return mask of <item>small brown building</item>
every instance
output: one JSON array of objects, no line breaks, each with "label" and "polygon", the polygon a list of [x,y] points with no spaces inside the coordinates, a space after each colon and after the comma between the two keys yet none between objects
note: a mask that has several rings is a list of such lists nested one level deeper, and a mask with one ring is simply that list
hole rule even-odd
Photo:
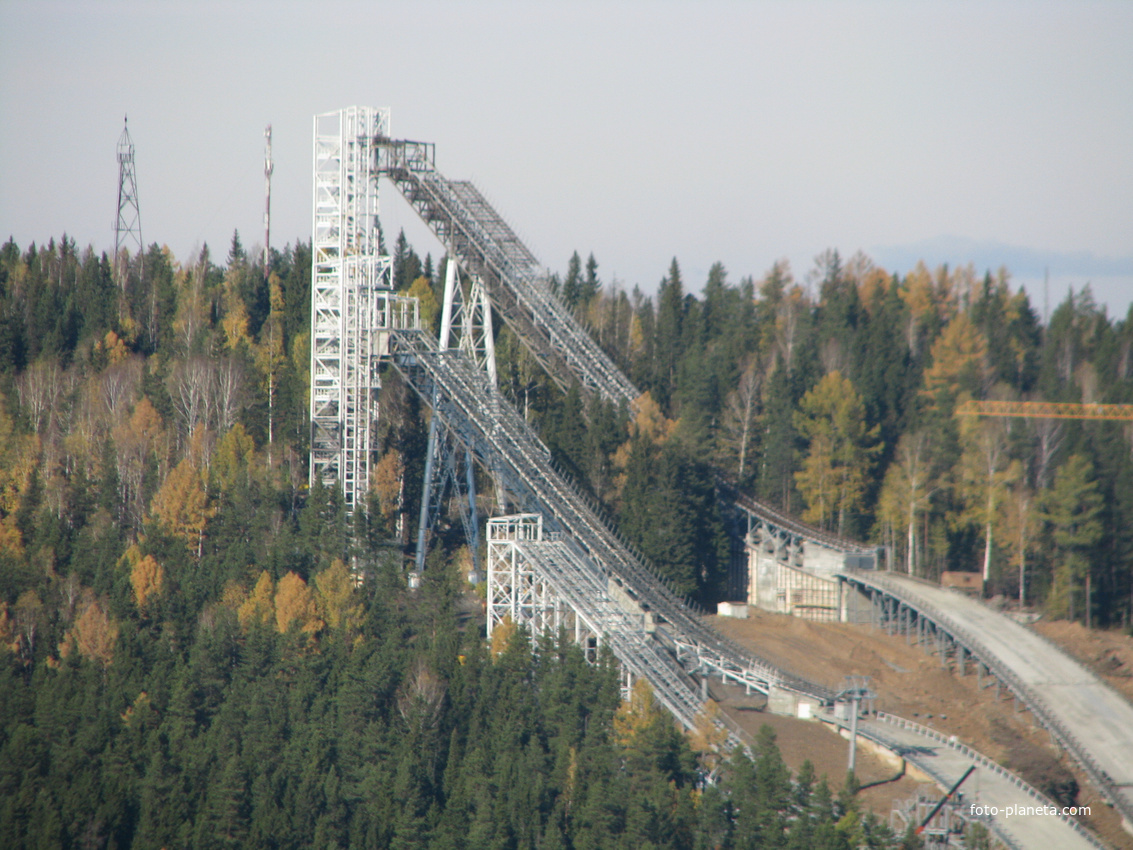
[{"label": "small brown building", "polygon": [[941,583],[943,587],[957,590],[972,596],[981,597],[983,593],[983,582],[982,575],[977,572],[955,571],[944,571],[941,575]]}]

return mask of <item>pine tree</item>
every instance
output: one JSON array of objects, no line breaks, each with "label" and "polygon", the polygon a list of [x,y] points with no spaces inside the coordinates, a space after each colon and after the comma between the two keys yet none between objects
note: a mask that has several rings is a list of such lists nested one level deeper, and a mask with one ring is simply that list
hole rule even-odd
[{"label": "pine tree", "polygon": [[586,263],[586,275],[579,287],[578,303],[583,306],[589,305],[592,300],[598,296],[601,290],[601,284],[597,275],[598,264],[592,252]]},{"label": "pine tree", "polygon": [[662,279],[658,292],[657,316],[654,337],[655,364],[653,378],[650,388],[663,410],[669,410],[671,397],[676,384],[678,366],[683,350],[683,332],[686,306],[679,264],[674,256],[668,275]]},{"label": "pine tree", "polygon": [[578,305],[581,297],[583,285],[581,274],[581,260],[576,250],[569,260],[567,273],[561,287],[560,294],[563,303],[572,310]]},{"label": "pine tree", "polygon": [[1066,616],[1071,620],[1076,619],[1076,594],[1079,583],[1084,583],[1085,597],[1085,620],[1088,627],[1091,622],[1093,560],[1091,556],[1102,535],[1101,516],[1103,502],[1091,463],[1085,456],[1074,454],[1057,471],[1053,488],[1045,493],[1042,502],[1042,517],[1048,525],[1055,548],[1055,571],[1047,602],[1048,611],[1055,616]]}]

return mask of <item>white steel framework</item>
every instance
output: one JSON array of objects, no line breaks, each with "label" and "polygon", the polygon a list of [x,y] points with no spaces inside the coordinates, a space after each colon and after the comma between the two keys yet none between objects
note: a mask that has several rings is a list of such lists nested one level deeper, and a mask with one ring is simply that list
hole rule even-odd
[{"label": "white steel framework", "polygon": [[529,555],[525,544],[544,542],[542,515],[536,514],[520,514],[493,518],[488,521],[487,622],[487,634],[490,639],[494,629],[508,623],[525,626],[534,645],[546,634],[556,635],[565,629],[573,641],[581,646],[589,661],[596,661],[602,637],[597,624],[591,621],[587,614],[573,608],[551,584]]},{"label": "white steel framework", "polygon": [[381,386],[378,367],[387,328],[417,327],[417,302],[391,293],[391,259],[382,252],[374,139],[389,134],[389,110],[357,106],[318,115],[314,119],[312,308],[310,416],[311,420],[310,481],[341,486],[347,512],[364,503],[370,481],[373,424],[377,416],[377,393]]},{"label": "white steel framework", "polygon": [[[473,561],[473,571],[479,574],[479,521],[476,508],[475,478],[471,453],[433,417],[430,421],[426,466],[418,528],[416,562],[418,572],[424,569],[429,533],[444,512],[446,485],[450,483],[457,500]],[[486,372],[491,390],[498,386],[490,303],[479,277],[472,277],[468,294],[464,294],[458,275],[458,263],[450,254],[446,268],[441,325],[438,347],[441,351],[456,348],[464,351],[477,368]],[[503,509],[504,497],[502,488],[497,480],[496,493],[498,511]]]}]

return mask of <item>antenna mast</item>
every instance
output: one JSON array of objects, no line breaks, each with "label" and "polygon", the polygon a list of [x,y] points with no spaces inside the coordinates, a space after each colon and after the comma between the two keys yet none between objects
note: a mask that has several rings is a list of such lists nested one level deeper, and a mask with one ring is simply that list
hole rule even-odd
[{"label": "antenna mast", "polygon": [[264,173],[265,177],[265,209],[264,218],[265,232],[263,254],[264,278],[266,281],[270,274],[270,213],[271,191],[271,179],[274,167],[271,146],[272,128],[270,124],[265,129],[266,148]]},{"label": "antenna mast", "polygon": [[120,286],[125,287],[122,251],[134,244],[139,255],[143,252],[141,229],[134,160],[134,146],[126,125],[129,117],[124,117],[124,128],[117,144],[117,158],[119,165],[119,183],[117,213],[115,228],[115,249],[114,253],[115,273]]}]

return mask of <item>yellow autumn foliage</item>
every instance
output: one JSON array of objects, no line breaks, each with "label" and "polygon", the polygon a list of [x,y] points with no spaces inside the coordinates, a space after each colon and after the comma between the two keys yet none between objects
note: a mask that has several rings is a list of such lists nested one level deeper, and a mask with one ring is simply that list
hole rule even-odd
[{"label": "yellow autumn foliage", "polygon": [[105,335],[104,340],[96,344],[101,346],[104,350],[106,354],[108,364],[113,365],[122,362],[128,358],[130,353],[125,342],[112,330]]},{"label": "yellow autumn foliage", "polygon": [[420,276],[414,280],[408,289],[407,294],[412,297],[418,299],[420,320],[423,327],[431,329],[435,332],[439,324],[440,305],[427,278]]},{"label": "yellow autumn foliage", "polygon": [[665,715],[665,710],[657,700],[649,683],[644,677],[636,679],[632,687],[629,700],[624,701],[615,712],[613,723],[613,736],[616,743],[623,747],[631,747],[639,735],[643,733]]},{"label": "yellow autumn foliage", "polygon": [[13,558],[22,557],[24,550],[22,536],[16,523],[16,519],[13,515],[0,518],[0,555],[6,555]]},{"label": "yellow autumn foliage", "polygon": [[274,584],[269,573],[265,569],[261,573],[253,590],[242,603],[237,610],[238,619],[242,627],[247,628],[254,623],[271,623],[275,618],[274,595]]},{"label": "yellow autumn foliage", "polygon": [[227,492],[233,488],[242,477],[247,477],[253,461],[255,450],[254,441],[241,423],[236,423],[220,441],[216,450],[213,466],[217,481],[222,491]]},{"label": "yellow autumn foliage", "polygon": [[210,505],[197,468],[186,458],[175,467],[151,501],[150,510],[152,518],[167,532],[184,540],[189,551],[199,557],[203,546],[203,531],[209,520],[217,510]]},{"label": "yellow autumn foliage", "polygon": [[335,558],[330,567],[315,576],[316,598],[319,613],[331,629],[352,631],[357,626],[361,616],[362,606],[355,598],[354,581],[349,569],[342,560]]},{"label": "yellow autumn foliage", "polygon": [[164,579],[164,568],[149,554],[135,562],[131,569],[130,579],[136,603],[140,610],[144,610],[148,602],[160,595],[163,587]]},{"label": "yellow autumn foliage", "polygon": [[701,756],[701,761],[709,771],[715,769],[723,758],[728,738],[728,732],[722,723],[722,712],[717,702],[710,699],[704,705],[703,710],[696,716],[693,729],[688,732],[689,743],[692,750]]},{"label": "yellow autumn foliage", "polygon": [[950,403],[954,403],[965,393],[972,397],[980,397],[989,385],[993,374],[990,366],[987,340],[983,332],[962,312],[946,326],[931,348],[932,365],[925,371],[922,394],[937,406],[947,410]]},{"label": "yellow autumn foliage", "polygon": [[630,431],[632,436],[642,436],[655,445],[663,445],[674,432],[677,426],[677,422],[664,416],[660,406],[652,397],[651,393],[647,392],[637,399],[634,418],[630,424]]},{"label": "yellow autumn foliage", "polygon": [[512,638],[518,630],[518,626],[509,616],[505,616],[502,622],[494,627],[491,634],[491,643],[490,650],[492,657],[497,658],[505,652]]},{"label": "yellow autumn foliage", "polygon": [[237,349],[240,345],[249,343],[250,339],[248,334],[249,318],[246,307],[242,300],[236,300],[226,313],[221,323],[225,334],[227,348],[231,350]]},{"label": "yellow autumn foliage", "polygon": [[279,580],[275,596],[275,613],[277,628],[280,633],[285,633],[294,626],[304,633],[313,634],[321,630],[324,624],[318,613],[316,601],[310,589],[303,579],[295,573],[290,571]]},{"label": "yellow autumn foliage", "polygon": [[108,667],[112,661],[119,629],[118,625],[107,614],[103,603],[96,599],[91,599],[65,635],[60,650],[61,657],[66,658],[76,649],[82,657],[99,663],[104,667]]},{"label": "yellow autumn foliage", "polygon": [[401,454],[396,450],[390,450],[379,459],[372,475],[374,492],[378,499],[380,514],[387,527],[392,527],[393,521],[401,507],[402,481],[405,469]]},{"label": "yellow autumn foliage", "polygon": [[248,593],[246,588],[241,584],[231,579],[225,586],[222,592],[220,602],[221,605],[234,611],[238,611],[248,598]]},{"label": "yellow autumn foliage", "polygon": [[627,480],[625,472],[632,454],[634,438],[640,436],[654,446],[663,446],[676,430],[678,422],[665,417],[659,405],[648,391],[636,399],[634,419],[629,423],[629,438],[616,449],[613,458],[613,465],[619,471],[614,477],[615,492],[620,496],[624,489]]}]

